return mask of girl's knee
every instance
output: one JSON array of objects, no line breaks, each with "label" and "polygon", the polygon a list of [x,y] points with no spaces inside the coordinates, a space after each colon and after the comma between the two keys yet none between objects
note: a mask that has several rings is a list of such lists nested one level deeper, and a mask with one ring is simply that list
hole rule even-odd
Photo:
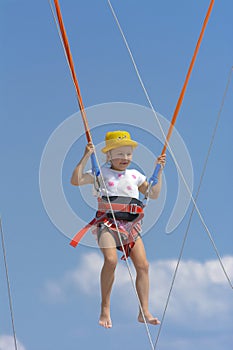
[{"label": "girl's knee", "polygon": [[137,272],[141,272],[148,273],[149,269],[149,262],[146,260],[142,260],[144,261],[140,261],[140,263],[138,263],[135,267]]},{"label": "girl's knee", "polygon": [[108,266],[110,268],[115,269],[117,265],[118,260],[117,257],[118,256],[113,255],[115,256],[105,256],[104,258],[104,262],[105,266]]}]

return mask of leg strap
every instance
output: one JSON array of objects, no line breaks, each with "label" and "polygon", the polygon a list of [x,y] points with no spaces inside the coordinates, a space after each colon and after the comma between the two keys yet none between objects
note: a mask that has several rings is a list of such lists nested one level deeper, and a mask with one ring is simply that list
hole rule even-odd
[{"label": "leg strap", "polygon": [[72,239],[70,243],[71,246],[76,247],[82,238],[87,232],[91,227],[97,223],[98,223],[99,220],[95,218],[91,221],[75,235]]}]

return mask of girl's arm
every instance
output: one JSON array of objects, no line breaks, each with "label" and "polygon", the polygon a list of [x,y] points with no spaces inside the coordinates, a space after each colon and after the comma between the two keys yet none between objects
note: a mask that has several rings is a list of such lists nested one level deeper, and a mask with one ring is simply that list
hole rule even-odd
[{"label": "girl's arm", "polygon": [[[159,196],[161,190],[162,184],[162,171],[165,165],[166,161],[166,156],[165,154],[158,157],[156,165],[157,163],[160,164],[161,164],[161,168],[158,174],[158,183],[151,187],[149,195],[150,200],[151,199],[157,199]],[[149,184],[146,180],[139,188],[139,191],[143,194],[145,195],[147,192]]]},{"label": "girl's arm", "polygon": [[75,186],[79,186],[87,184],[94,184],[94,178],[91,174],[85,173],[84,174],[84,169],[87,163],[87,162],[91,155],[94,151],[94,147],[92,143],[88,143],[85,149],[84,155],[78,164],[75,168],[72,175],[71,180],[71,184]]}]

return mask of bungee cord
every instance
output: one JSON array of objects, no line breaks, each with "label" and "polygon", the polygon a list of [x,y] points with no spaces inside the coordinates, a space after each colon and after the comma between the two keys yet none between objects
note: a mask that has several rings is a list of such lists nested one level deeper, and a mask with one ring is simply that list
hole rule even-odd
[{"label": "bungee cord", "polygon": [[[200,191],[206,170],[211,151],[213,146],[215,137],[216,135],[220,120],[225,101],[232,77],[233,67],[231,67],[228,77],[221,103],[217,116],[214,128],[212,134],[210,142],[205,159],[197,190],[195,197],[195,203],[197,201]],[[169,291],[166,301],[165,306],[162,317],[154,347],[156,349],[161,332],[163,326],[166,313],[170,299],[173,288],[177,274],[181,259],[183,255],[185,245],[188,235],[191,224],[192,218],[195,210],[195,206],[193,204],[191,211],[188,222],[182,242],[180,251],[177,262],[172,279],[171,285]],[[225,273],[231,288],[233,288],[232,283],[227,273]],[[225,268],[222,264],[222,269],[225,270]]]},{"label": "bungee cord", "polygon": [[[77,99],[81,115],[85,131],[87,141],[93,143],[92,139],[84,106],[75,70],[75,68],[71,52],[69,45],[68,39],[64,25],[60,8],[59,2],[56,0],[54,0],[55,7],[56,9],[57,17],[56,17],[52,4],[51,0],[49,0],[49,3],[51,10],[56,26],[62,45],[73,82],[75,88],[76,94]],[[99,173],[99,169],[96,163],[96,158],[97,156],[94,149],[94,154],[91,155],[92,169],[92,173],[98,178]]]},{"label": "bungee cord", "polygon": [[206,27],[210,17],[214,3],[214,0],[211,0],[201,30],[191,61],[190,65],[189,66],[181,92],[176,105],[174,113],[171,120],[170,127],[167,134],[164,146],[162,151],[162,155],[166,150],[175,125],[176,120],[181,107],[190,77],[194,66],[197,55],[202,41]]},{"label": "bungee cord", "polygon": [[[65,54],[77,95],[78,103],[82,117],[83,122],[87,139],[87,141],[93,143],[91,133],[89,128],[84,106],[82,99],[80,90],[76,74],[67,36],[62,18],[59,2],[58,0],[54,0],[57,15],[57,19],[52,5],[51,0],[49,0],[49,4],[54,18],[59,35]],[[134,283],[133,275],[129,264],[124,246],[118,226],[113,208],[108,193],[106,186],[101,169],[100,163],[94,146],[94,161],[92,158],[92,168],[93,166],[93,162],[96,168],[94,172],[95,178],[100,177],[101,180],[106,193],[106,196],[112,216],[117,233],[121,246],[130,278],[137,300],[139,307],[143,320],[148,338],[150,345],[152,350],[154,350],[154,347],[151,335],[142,306],[136,287]],[[76,237],[76,244],[83,237],[79,236],[78,241]],[[77,245],[72,244],[70,245],[76,246]]]},{"label": "bungee cord", "polygon": [[15,326],[14,315],[13,308],[13,304],[12,300],[10,282],[8,268],[7,261],[5,245],[4,238],[4,234],[2,224],[2,219],[0,216],[0,227],[1,237],[2,247],[4,262],[5,271],[7,286],[8,298],[10,311],[12,330],[14,342],[14,346],[15,350],[18,350],[17,344],[17,340]]},{"label": "bungee cord", "polygon": [[[178,171],[190,196],[190,198],[196,210],[200,220],[212,244],[214,250],[220,263],[221,267],[226,278],[231,288],[232,288],[232,284],[228,275],[224,267],[221,257],[219,253],[216,245],[208,227],[197,205],[187,182],[179,165],[171,147],[169,141],[176,120],[178,115],[187,85],[201,42],[214,4],[214,0],[211,0],[208,8],[207,12],[195,50],[187,73],[183,87],[178,100],[169,130],[167,136],[163,129],[151,100],[141,76],[135,60],[125,35],[121,26],[118,18],[114,10],[110,0],[107,0],[112,14],[114,18],[118,28],[121,34],[126,47],[136,72],[138,79],[143,90],[149,105],[155,117],[161,132],[164,138],[165,142],[162,152],[167,149],[168,149],[172,157]],[[157,175],[160,169],[161,168],[157,165],[155,169],[153,174],[149,180],[150,186],[157,182]]]}]

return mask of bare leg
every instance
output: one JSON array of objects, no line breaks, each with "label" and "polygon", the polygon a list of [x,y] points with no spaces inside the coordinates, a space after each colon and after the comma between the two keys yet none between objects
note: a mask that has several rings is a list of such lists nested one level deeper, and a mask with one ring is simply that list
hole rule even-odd
[{"label": "bare leg", "polygon": [[115,246],[116,246],[115,241],[111,234],[107,230],[102,233],[99,241],[99,245],[104,256],[104,263],[102,269],[100,278],[101,286],[101,295],[102,299],[101,304],[101,312],[99,322],[100,325],[106,328],[111,328],[112,324],[110,314],[110,298],[112,287],[114,280],[114,276],[115,270],[117,263],[117,254]]},{"label": "bare leg", "polygon": [[[147,322],[151,324],[156,325],[160,324],[160,322],[157,318],[153,317],[149,310],[148,306],[149,292],[149,264],[147,260],[144,245],[141,238],[138,238],[131,252],[130,256],[132,260],[136,270],[137,275],[136,278],[136,287],[137,291],[141,304],[143,312],[145,316]],[[140,322],[144,322],[142,315],[141,310],[139,310],[138,321]]]}]

